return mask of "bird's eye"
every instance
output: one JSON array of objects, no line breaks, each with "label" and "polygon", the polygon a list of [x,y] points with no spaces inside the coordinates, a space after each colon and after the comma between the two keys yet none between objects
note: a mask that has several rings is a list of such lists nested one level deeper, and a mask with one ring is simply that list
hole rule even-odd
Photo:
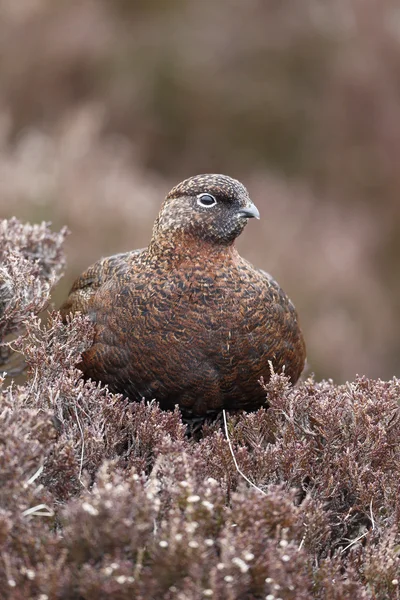
[{"label": "bird's eye", "polygon": [[216,199],[213,195],[206,193],[202,193],[197,196],[197,204],[203,207],[205,207],[209,208],[213,206],[217,203]]}]

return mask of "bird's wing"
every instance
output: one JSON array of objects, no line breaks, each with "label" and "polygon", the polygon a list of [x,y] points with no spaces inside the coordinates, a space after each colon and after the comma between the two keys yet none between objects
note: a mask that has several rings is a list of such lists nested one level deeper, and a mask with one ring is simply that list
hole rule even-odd
[{"label": "bird's wing", "polygon": [[122,265],[126,264],[127,260],[144,251],[140,249],[130,252],[117,254],[110,257],[104,258],[91,265],[81,276],[77,278],[72,287],[65,303],[61,306],[60,311],[63,319],[71,313],[81,312],[85,314],[87,311],[89,301],[93,295],[103,284],[111,279],[115,273]]}]

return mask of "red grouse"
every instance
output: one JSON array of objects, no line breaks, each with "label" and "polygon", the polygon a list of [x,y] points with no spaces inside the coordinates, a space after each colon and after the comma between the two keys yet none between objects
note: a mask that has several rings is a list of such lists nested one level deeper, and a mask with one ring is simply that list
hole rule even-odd
[{"label": "red grouse", "polygon": [[259,218],[259,213],[241,182],[224,175],[206,174],[189,178],[172,189],[162,205],[148,248],[129,252],[102,259],[89,268],[78,278],[61,310],[64,318],[70,313],[80,312],[89,316],[95,325],[95,337],[92,347],[84,353],[80,367],[86,377],[108,384],[110,391],[119,392],[133,400],[156,398],[162,408],[171,409],[177,404],[188,419],[214,414],[223,408],[255,410],[265,403],[265,393],[259,382],[261,376],[268,380],[270,371],[269,360],[277,373],[283,370],[294,384],[303,370],[305,359],[305,345],[294,306],[278,284],[265,272],[254,267],[237,253],[234,243],[251,217]]}]

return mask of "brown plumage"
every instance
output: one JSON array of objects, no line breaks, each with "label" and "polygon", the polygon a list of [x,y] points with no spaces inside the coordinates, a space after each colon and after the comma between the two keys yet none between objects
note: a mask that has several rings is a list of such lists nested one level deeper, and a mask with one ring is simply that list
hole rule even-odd
[{"label": "brown plumage", "polygon": [[255,268],[238,254],[233,243],[250,218],[260,216],[241,182],[222,175],[200,175],[186,180],[173,188],[165,200],[155,224],[149,247],[103,259],[91,266],[75,283],[66,302],[61,309],[63,316],[79,311],[90,316],[95,325],[95,338],[92,347],[84,353],[80,367],[86,377],[106,383],[112,391],[119,392],[134,400],[156,398],[163,409],[172,409],[177,403],[187,417],[200,417],[217,412],[223,408],[254,410],[265,403],[265,393],[259,383],[260,377],[269,378],[269,360],[277,373],[284,370],[294,384],[299,378],[305,363],[305,346],[294,306],[276,282],[265,272]]}]

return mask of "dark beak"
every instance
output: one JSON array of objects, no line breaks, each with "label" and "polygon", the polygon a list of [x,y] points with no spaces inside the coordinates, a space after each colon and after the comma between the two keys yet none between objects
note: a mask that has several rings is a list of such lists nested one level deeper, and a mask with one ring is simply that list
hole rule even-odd
[{"label": "dark beak", "polygon": [[239,210],[238,214],[241,216],[248,218],[253,218],[260,219],[260,214],[256,206],[252,203],[250,205],[246,207]]}]

